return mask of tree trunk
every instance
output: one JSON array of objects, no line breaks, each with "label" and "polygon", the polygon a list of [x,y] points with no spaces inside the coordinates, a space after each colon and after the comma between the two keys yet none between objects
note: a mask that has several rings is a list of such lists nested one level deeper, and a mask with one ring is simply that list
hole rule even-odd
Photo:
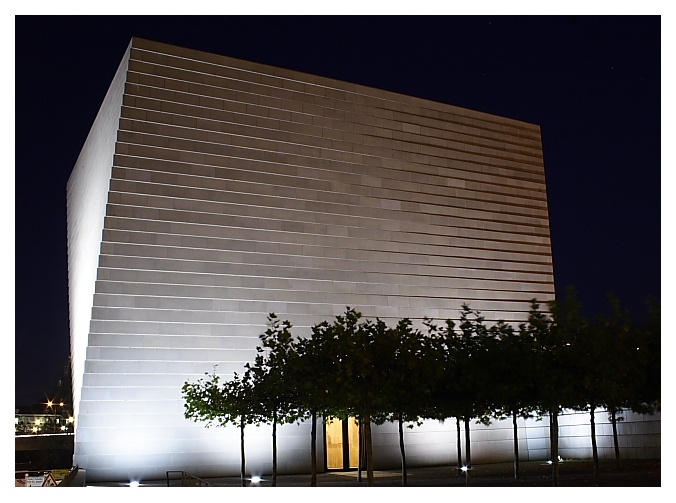
[{"label": "tree trunk", "polygon": [[244,431],[245,425],[244,418],[240,418],[240,443],[241,465],[241,486],[246,488],[245,467],[245,448]]},{"label": "tree trunk", "polygon": [[358,468],[358,482],[362,483],[362,471],[364,456],[364,435],[363,422],[360,417],[359,422],[359,445]]},{"label": "tree trunk", "polygon": [[466,446],[465,444],[466,458],[466,467],[465,471],[466,481],[466,485],[469,486],[471,477],[471,461],[470,438],[470,420],[469,415],[466,415],[464,419],[465,425],[465,438]]},{"label": "tree trunk", "polygon": [[402,468],[402,486],[407,486],[407,471],[404,440],[403,421],[402,416],[403,415],[399,414],[399,440],[401,456]]},{"label": "tree trunk", "polygon": [[559,486],[559,477],[558,454],[558,406],[554,406],[550,412],[550,440],[552,456],[552,482],[555,487]]},{"label": "tree trunk", "polygon": [[461,432],[460,421],[459,417],[456,417],[457,439],[457,467],[458,475],[463,475],[462,466],[462,460],[461,437]]},{"label": "tree trunk", "polygon": [[514,478],[517,479],[519,478],[519,456],[518,439],[517,416],[516,408],[514,408],[512,412],[513,426],[514,455]]},{"label": "tree trunk", "polygon": [[272,487],[276,487],[277,477],[277,412],[275,409],[273,412],[272,434],[273,442],[273,464]]},{"label": "tree trunk", "polygon": [[371,432],[370,415],[370,411],[367,406],[364,416],[364,428],[366,448],[367,466],[367,487],[374,487],[374,474],[372,440]]},{"label": "tree trunk", "polygon": [[613,432],[614,447],[615,451],[616,463],[617,469],[620,470],[621,468],[620,453],[618,440],[617,425],[617,410],[614,408],[612,408],[611,413],[611,420]]},{"label": "tree trunk", "polygon": [[369,383],[367,380],[364,384],[363,395],[363,406],[364,432],[366,452],[367,472],[367,487],[374,487],[374,476],[372,436],[371,431],[370,400],[370,390]]},{"label": "tree trunk", "polygon": [[595,430],[595,405],[593,400],[591,400],[590,407],[590,416],[591,434],[592,448],[594,468],[594,484],[598,486],[599,478],[599,464],[597,444]]},{"label": "tree trunk", "polygon": [[317,485],[316,452],[316,429],[317,417],[316,410],[312,410],[311,429],[311,486],[314,487]]}]

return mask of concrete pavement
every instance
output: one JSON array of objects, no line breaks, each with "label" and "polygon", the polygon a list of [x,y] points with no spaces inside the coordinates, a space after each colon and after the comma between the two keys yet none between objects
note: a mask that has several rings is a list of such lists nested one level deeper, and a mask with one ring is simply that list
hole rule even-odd
[{"label": "concrete pavement", "polygon": [[[463,487],[468,484],[475,487],[552,487],[551,466],[539,461],[521,462],[519,479],[514,479],[513,463],[504,463],[473,466],[468,479],[463,475],[458,475],[456,467],[447,466],[439,467],[412,468],[408,469],[408,487]],[[598,485],[606,487],[661,487],[661,460],[624,460],[621,469],[617,469],[614,461],[604,461],[600,463],[601,468]],[[593,475],[593,465],[591,461],[569,460],[559,464],[560,487],[590,487],[595,485]],[[317,487],[366,487],[366,472],[362,471],[362,481],[360,482],[356,471],[319,473],[317,477]],[[375,487],[402,487],[401,470],[381,470],[374,473]],[[310,474],[278,475],[277,487],[310,487]],[[209,484],[216,487],[241,487],[240,477],[206,478]],[[167,487],[166,480],[140,481],[140,487]],[[246,482],[251,487],[271,487],[271,475],[266,474],[259,483]],[[124,486],[129,484],[99,483],[87,483],[86,486]],[[169,481],[171,487],[181,487],[181,479]]]}]

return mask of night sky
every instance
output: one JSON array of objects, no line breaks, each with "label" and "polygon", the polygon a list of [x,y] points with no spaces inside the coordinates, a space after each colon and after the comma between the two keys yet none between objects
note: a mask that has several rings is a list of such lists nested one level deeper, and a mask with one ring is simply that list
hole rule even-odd
[{"label": "night sky", "polygon": [[45,399],[62,373],[69,354],[66,215],[66,182],[112,78],[132,36],[144,38],[375,87],[534,123],[541,126],[548,194],[556,290],[560,296],[568,284],[575,287],[588,317],[606,309],[606,295],[612,293],[638,317],[642,316],[648,295],[660,300],[661,255],[661,21],[659,16],[590,17],[586,16],[517,17],[486,16],[380,17],[27,17],[15,17],[15,405],[30,404]]}]

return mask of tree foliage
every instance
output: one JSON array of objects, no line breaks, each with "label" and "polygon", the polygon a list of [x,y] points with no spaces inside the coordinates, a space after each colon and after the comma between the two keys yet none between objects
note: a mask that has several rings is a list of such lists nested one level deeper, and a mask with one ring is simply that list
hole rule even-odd
[{"label": "tree foliage", "polygon": [[273,432],[273,481],[277,471],[276,425],[310,418],[311,422],[311,485],[317,485],[317,419],[355,417],[364,432],[368,485],[374,485],[371,425],[387,421],[398,422],[403,485],[407,484],[404,426],[412,427],[423,418],[442,420],[454,418],[465,423],[466,466],[471,467],[470,422],[489,424],[490,420],[511,418],[514,429],[514,474],[518,477],[518,418],[549,415],[553,484],[558,485],[558,416],[563,409],[585,410],[590,412],[592,449],[597,461],[594,421],[596,407],[605,407],[611,415],[614,431],[624,409],[651,414],[660,404],[660,307],[652,305],[648,319],[640,326],[611,298],[611,314],[588,322],[583,316],[574,292],[569,291],[563,299],[550,303],[544,311],[535,299],[531,303],[527,321],[516,327],[500,320],[488,327],[481,313],[464,304],[457,323],[449,318],[440,326],[425,318],[426,335],[414,328],[411,320],[404,318],[391,327],[381,320],[364,320],[358,311],[348,307],[345,313],[312,326],[310,338],[293,338],[291,324],[271,313],[254,361],[245,366],[245,371],[224,382],[214,372],[194,383],[184,383],[185,417],[212,425],[236,424],[241,430],[242,482],[245,474],[244,427],[248,424],[271,423]]},{"label": "tree foliage", "polygon": [[261,418],[253,390],[253,382],[251,372],[246,372],[242,374],[234,373],[233,379],[221,383],[220,376],[216,375],[215,368],[212,374],[204,373],[208,378],[201,378],[196,383],[185,382],[182,388],[184,400],[184,416],[188,419],[199,422],[205,422],[207,427],[214,426],[224,426],[231,424],[240,428],[240,448],[241,468],[240,473],[242,486],[246,486],[246,468],[244,434],[245,425],[256,424]]}]

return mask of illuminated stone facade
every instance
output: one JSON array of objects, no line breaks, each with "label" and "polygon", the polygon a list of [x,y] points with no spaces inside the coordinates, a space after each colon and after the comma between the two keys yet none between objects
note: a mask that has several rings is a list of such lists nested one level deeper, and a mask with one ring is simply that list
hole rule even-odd
[{"label": "illuminated stone facade", "polygon": [[[311,326],[355,306],[366,317],[386,320],[456,317],[463,301],[482,311],[488,320],[524,321],[529,299],[552,300],[554,289],[544,170],[539,126],[348,83],[134,38],[122,61],[68,183],[68,237],[70,309],[76,424],[75,463],[86,469],[90,480],[163,478],[166,470],[185,470],[200,476],[239,474],[238,430],[210,428],[184,420],[180,385],[216,368],[226,378],[253,358],[268,312],[293,322],[297,335],[307,335]],[[412,465],[454,462],[454,425],[430,422],[407,433],[407,456]],[[309,471],[309,424],[283,426],[278,440],[281,472]],[[511,424],[474,431],[472,452],[476,460],[511,460]],[[270,428],[247,429],[247,462],[251,471],[271,472]],[[547,459],[548,436],[545,422],[522,428],[522,459]],[[377,467],[398,465],[396,428],[385,425],[374,432]]]}]

